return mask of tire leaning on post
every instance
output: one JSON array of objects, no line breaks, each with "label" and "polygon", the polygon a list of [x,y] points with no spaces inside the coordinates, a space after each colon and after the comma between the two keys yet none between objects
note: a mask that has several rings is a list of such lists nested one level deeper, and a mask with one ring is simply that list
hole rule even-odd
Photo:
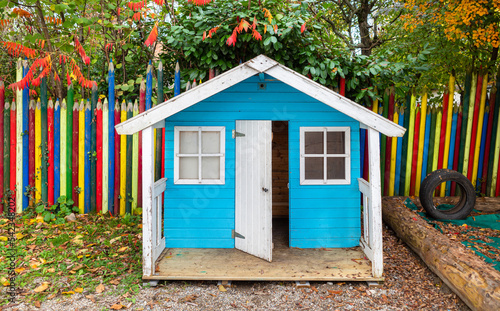
[{"label": "tire leaning on post", "polygon": [[[474,207],[476,198],[474,187],[470,181],[463,175],[457,171],[446,169],[442,169],[431,172],[426,177],[422,182],[419,195],[421,204],[426,211],[428,215],[436,219],[443,219],[452,220],[465,219],[470,213]],[[455,182],[461,191],[460,200],[454,207],[446,210],[439,209],[433,202],[433,194],[435,190],[440,184],[447,182]]]}]

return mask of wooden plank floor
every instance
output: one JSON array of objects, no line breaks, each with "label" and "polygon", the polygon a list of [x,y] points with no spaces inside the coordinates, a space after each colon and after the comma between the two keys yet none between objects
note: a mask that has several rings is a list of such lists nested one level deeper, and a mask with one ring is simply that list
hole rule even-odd
[{"label": "wooden plank floor", "polygon": [[156,274],[149,279],[172,280],[222,280],[245,281],[292,281],[296,280],[315,281],[383,281],[383,278],[372,278],[371,273],[371,261],[364,259],[365,255],[360,247],[335,249],[307,249],[289,248],[287,235],[279,235],[273,230],[274,241],[273,261],[269,262],[235,249],[225,249],[173,248],[165,250],[156,265]]}]

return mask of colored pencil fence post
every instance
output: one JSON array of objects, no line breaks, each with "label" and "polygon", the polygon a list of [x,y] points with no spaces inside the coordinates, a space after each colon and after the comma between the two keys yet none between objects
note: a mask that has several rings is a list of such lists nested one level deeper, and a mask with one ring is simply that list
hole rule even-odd
[{"label": "colored pencil fence post", "polygon": [[35,173],[35,108],[36,104],[35,100],[31,100],[29,107],[29,164],[28,168],[29,178],[29,185],[31,186],[30,195],[31,199],[31,203],[34,207],[35,201],[35,194],[33,190],[35,187],[36,174]]},{"label": "colored pencil fence post", "polygon": [[[133,139],[132,135],[126,135],[126,198],[125,196],[126,202],[126,213],[132,213],[131,206],[131,202],[134,198],[132,196],[132,159]],[[129,101],[126,111],[126,120],[131,119],[133,115],[133,105],[131,101]],[[159,145],[158,149],[161,149],[161,145]]]},{"label": "colored pencil fence post", "polygon": [[54,202],[56,202],[61,195],[60,191],[61,189],[60,167],[61,149],[61,109],[59,99],[57,99],[54,108],[54,133],[53,131],[54,139]]},{"label": "colored pencil fence post", "polygon": [[84,207],[85,213],[91,212],[91,188],[90,184],[91,170],[91,161],[92,157],[91,148],[91,112],[91,105],[88,99],[85,107],[84,114],[85,135],[84,136]]},{"label": "colored pencil fence post", "polygon": [[[27,84],[23,90],[22,115],[22,166],[23,164],[22,173],[22,185],[21,189],[22,199],[22,206],[24,211],[28,207],[29,203],[29,198],[27,194],[26,195],[29,184],[29,169],[27,169],[29,165],[29,100],[30,102],[29,95],[29,84]],[[28,74],[29,69],[27,60],[25,59],[23,62],[23,78]]]},{"label": "colored pencil fence post", "polygon": [[[132,191],[131,189],[133,199],[131,209],[132,214],[135,214],[135,210],[137,209],[138,199],[138,165],[139,151],[138,153],[139,147],[139,133],[134,133],[133,136],[132,167]],[[133,116],[138,115],[139,111],[139,107],[136,99],[133,106]]]},{"label": "colored pencil fence post", "polygon": [[67,124],[66,125],[66,164],[62,166],[66,168],[66,195],[69,200],[70,196],[73,200],[73,202],[76,206],[77,202],[74,199],[73,192],[73,188],[76,184],[73,187],[73,171],[78,169],[73,167],[74,162],[73,159],[73,134],[73,127],[74,119],[73,121],[74,99],[74,91],[73,86],[70,79],[68,74],[67,78],[68,80],[68,85],[66,115]]},{"label": "colored pencil fence post", "polygon": [[493,120],[491,135],[492,135],[491,140],[490,152],[488,165],[490,169],[488,170],[487,185],[487,191],[490,196],[494,196],[495,192],[493,185],[493,176],[494,160],[495,162],[494,156],[496,149],[495,145],[497,136],[497,132],[496,130],[498,125],[500,110],[500,93],[499,95],[500,89],[500,79],[497,79],[496,87],[497,91],[495,101],[495,106]]},{"label": "colored pencil fence post", "polygon": [[[455,148],[453,158],[453,170],[458,171],[459,157],[460,151],[459,149],[461,144],[462,122],[463,118],[462,113],[462,107],[461,105],[458,109],[457,122],[456,134],[455,139]],[[452,182],[451,185],[450,195],[454,197],[455,193],[456,183]]]},{"label": "colored pencil fence post", "polygon": [[469,105],[467,120],[466,125],[467,128],[465,136],[463,136],[465,139],[465,146],[463,152],[464,153],[463,160],[463,168],[462,173],[467,176],[468,172],[471,141],[473,122],[475,99],[477,83],[478,79],[475,73],[472,76],[472,81],[470,90]]},{"label": "colored pencil fence post", "polygon": [[476,89],[476,94],[474,108],[474,113],[472,121],[473,127],[472,125],[471,140],[469,155],[469,166],[467,170],[467,176],[469,180],[473,181],[473,172],[475,163],[474,162],[476,146],[478,142],[476,141],[477,137],[479,117],[479,113],[481,102],[481,96],[483,85],[483,80],[487,80],[487,76],[483,76],[479,75],[478,77],[478,81]]},{"label": "colored pencil fence post", "polygon": [[437,170],[438,166],[439,151],[440,137],[440,133],[442,122],[442,107],[438,107],[437,112],[436,120],[435,133],[433,156],[432,167],[432,171]]},{"label": "colored pencil fence post", "polygon": [[[0,174],[3,176],[5,174],[4,171],[4,119],[5,97],[5,88],[3,80],[0,77],[0,141]],[[0,178],[0,213],[3,213],[3,205],[4,185],[4,181],[2,176]]]},{"label": "colored pencil fence post", "polygon": [[429,142],[429,150],[428,157],[427,170],[427,174],[431,173],[433,170],[432,165],[433,167],[434,151],[434,145],[436,133],[436,120],[437,112],[436,114],[437,108],[432,106],[431,111],[431,130]]},{"label": "colored pencil fence post", "polygon": [[[449,150],[447,169],[453,169],[453,161],[454,157],[455,143],[457,131],[458,106],[454,105],[453,107],[450,107],[450,109],[453,108],[453,112],[451,126],[451,132]],[[445,195],[450,197],[451,189],[451,182],[447,182],[446,187],[446,191]]]},{"label": "colored pencil fence post", "polygon": [[490,94],[488,124],[486,135],[485,150],[484,161],[482,177],[484,181],[483,181],[481,189],[481,193],[487,196],[488,194],[487,190],[488,178],[488,172],[490,167],[489,163],[490,157],[491,143],[493,123],[493,118],[495,110],[496,92],[496,86],[493,86],[490,92]]},{"label": "colored pencil fence post", "polygon": [[[453,74],[451,74],[449,79],[448,92],[449,96],[448,103],[447,120],[445,138],[444,156],[443,161],[443,168],[451,168],[451,166],[447,166],[446,162],[449,162],[449,158],[452,132],[453,114],[454,103],[455,85],[455,78]],[[444,196],[443,187],[441,193],[442,196]]]},{"label": "colored pencil fence post", "polygon": [[[126,205],[127,197],[126,193],[127,183],[126,176],[127,178],[127,137],[128,136],[124,135],[119,136],[120,140],[120,170],[119,168],[120,174],[119,176],[120,180],[120,189],[119,193],[120,201],[119,199],[120,205],[120,215],[124,215],[126,212]],[[120,122],[125,122],[127,119],[127,107],[124,99],[121,105]]]},{"label": "colored pencil fence post", "polygon": [[[409,178],[406,173],[407,159],[408,151],[407,153],[409,142],[409,130],[407,130],[403,136],[402,147],[401,167],[400,186],[399,185],[400,191],[400,195],[405,195],[405,182],[406,178]],[[404,119],[403,126],[407,129],[409,129],[410,117],[411,95],[407,95],[405,104],[404,109]]]},{"label": "colored pencil fence post", "polygon": [[427,108],[427,93],[424,93],[421,100],[420,122],[419,126],[420,128],[419,133],[418,146],[417,169],[416,173],[415,186],[415,195],[419,195],[420,186],[422,178],[423,162],[423,157],[425,140],[426,130]]},{"label": "colored pencil fence post", "polygon": [[10,175],[10,188],[13,197],[16,197],[16,156],[17,148],[16,129],[17,131],[16,122],[16,103],[14,99],[11,104],[10,117]]},{"label": "colored pencil fence post", "polygon": [[78,116],[79,133],[78,138],[78,185],[79,189],[78,194],[78,205],[81,214],[85,213],[85,159],[86,156],[85,151],[85,109],[84,100],[82,99],[79,107]]},{"label": "colored pencil fence post", "polygon": [[[429,141],[431,129],[431,110],[429,106],[427,109],[426,107],[426,114],[425,119],[426,117],[425,126],[425,135],[424,139],[423,148],[421,170],[421,177],[419,183],[419,188],[421,183],[425,178],[428,172],[427,171],[428,158],[429,150]],[[425,94],[426,100],[427,103],[427,93]]]},{"label": "colored pencil fence post", "polygon": [[[394,183],[394,195],[400,195],[400,186],[401,166],[402,150],[403,138],[401,137],[397,137],[396,162],[395,176]],[[404,111],[403,107],[400,106],[399,108],[398,125],[403,126],[404,122]]]},{"label": "colored pencil fence post", "polygon": [[415,126],[413,142],[413,147],[412,164],[411,168],[412,174],[410,182],[410,195],[413,196],[415,195],[415,190],[417,167],[417,163],[419,155],[418,152],[418,143],[419,135],[420,127],[419,129],[421,114],[420,107],[416,107],[415,121],[414,126]]},{"label": "colored pencil fence post", "polygon": [[[397,142],[397,138],[392,138],[391,144],[391,148],[390,152],[391,156],[390,163],[390,180],[388,190],[388,195],[390,196],[394,196],[395,180],[396,162]],[[399,120],[399,115],[398,108],[394,106],[394,111],[392,120],[397,124]]]},{"label": "colored pencil fence post", "polygon": [[[391,137],[386,137],[386,148],[385,167],[384,192],[386,195],[390,192],[388,190],[389,184],[394,177],[394,176],[391,172],[392,145],[394,139]],[[388,114],[387,118],[393,122],[394,116],[394,95],[395,91],[393,86],[389,88],[389,91]]]},{"label": "colored pencil fence post", "polygon": [[48,152],[46,168],[47,170],[47,201],[50,206],[54,205],[54,112],[53,103],[52,99],[50,99],[47,106],[47,146]]},{"label": "colored pencil fence post", "polygon": [[45,77],[41,79],[40,91],[41,99],[41,147],[41,198],[43,202],[47,202],[48,197],[47,176],[47,121],[47,107],[48,103],[47,94],[47,83]]},{"label": "colored pencil fence post", "polygon": [[[16,159],[14,169],[16,169],[16,176],[15,180],[16,190],[16,212],[21,214],[23,207],[23,163],[23,97],[23,91],[19,89],[16,89]],[[19,57],[17,64],[16,77],[16,81],[20,81],[23,77],[23,67],[21,59]]]},{"label": "colored pencil fence post", "polygon": [[406,166],[405,183],[404,190],[405,196],[408,196],[410,192],[410,187],[411,177],[413,148],[414,132],[415,123],[416,101],[416,97],[414,93],[412,93],[411,96],[410,108],[409,112],[410,112],[408,132],[408,142],[407,151]]},{"label": "colored pencil fence post", "polygon": [[457,172],[458,171],[463,173],[464,163],[464,158],[466,141],[467,133],[468,122],[469,106],[470,96],[472,81],[472,73],[468,71],[465,78],[464,93],[462,105],[462,119],[461,126],[459,152]]},{"label": "colored pencil fence post", "polygon": [[66,101],[64,98],[61,103],[61,110],[60,117],[61,115],[60,130],[60,196],[65,196],[68,200],[72,194],[67,192],[67,184],[68,186],[67,173],[68,160],[67,155],[67,141],[68,143],[67,134],[67,127],[68,123],[67,118],[67,106]]},{"label": "colored pencil fence post", "polygon": [[103,103],[102,112],[102,190],[102,213],[107,213],[109,210],[109,193],[108,189],[109,185],[109,132],[109,117],[108,100],[109,99],[105,98]]},{"label": "colored pencil fence post", "polygon": [[42,167],[42,156],[41,133],[41,102],[38,98],[35,108],[35,186],[36,190],[35,191],[35,203],[38,203],[42,199],[41,195],[42,181],[42,177],[41,173]]},{"label": "colored pencil fence post", "polygon": [[484,74],[483,81],[481,88],[481,93],[479,109],[477,121],[477,126],[475,142],[474,150],[473,154],[472,171],[472,178],[471,182],[475,188],[478,174],[478,167],[482,136],[483,128],[484,116],[486,99],[487,95],[487,90],[488,74]]},{"label": "colored pencil fence post", "polygon": [[[137,200],[138,204],[142,204],[142,132],[139,132],[138,155],[138,189]],[[145,111],[145,110],[146,87],[144,79],[143,81],[142,79],[140,87],[139,106],[139,113],[141,113]],[[175,91],[175,85],[174,87],[174,93]]]},{"label": "colored pencil fence post", "polygon": [[79,115],[79,104],[76,102],[74,102],[72,116],[73,120],[72,145],[70,148],[72,151],[72,169],[71,173],[72,185],[72,199],[74,203],[74,206],[79,208],[81,213],[83,210],[80,206],[79,198],[78,194],[79,190],[78,178],[79,172]]},{"label": "colored pencil fence post", "polygon": [[102,191],[103,163],[102,153],[103,151],[103,140],[102,133],[103,123],[102,104],[100,98],[97,103],[95,111],[96,117],[96,127],[95,125],[96,131],[96,199],[95,197],[96,210],[97,214],[102,212]]},{"label": "colored pencil fence post", "polygon": [[[494,129],[495,133],[496,131],[494,148],[493,165],[492,174],[491,191],[490,196],[498,196],[497,190],[496,192],[497,187],[498,179],[497,181],[499,163],[500,145],[500,122],[498,122],[498,117],[497,115],[497,119],[496,128]],[[498,101],[498,94],[497,95],[497,101]],[[497,102],[496,105],[497,107],[498,102]]]},{"label": "colored pencil fence post", "polygon": [[483,183],[484,185],[483,176],[483,171],[485,152],[486,134],[487,128],[487,124],[489,113],[489,107],[488,105],[485,109],[484,115],[483,119],[484,119],[482,128],[481,132],[480,149],[477,167],[477,176],[476,191],[481,191],[482,185]]},{"label": "colored pencil fence post", "polygon": [[91,142],[90,151],[90,211],[96,211],[97,189],[96,179],[97,169],[96,165],[97,157],[97,148],[96,144],[97,140],[97,117],[96,110],[98,98],[97,89],[97,84],[92,85],[91,104],[91,129],[90,138]]},{"label": "colored pencil fence post", "polygon": [[[385,195],[387,191],[387,186],[386,179],[387,181],[386,167],[386,163],[385,159],[386,159],[387,135],[382,135],[380,140],[381,144],[380,162],[381,168],[381,185],[382,189],[381,191],[382,195]],[[382,115],[384,118],[388,118],[389,93],[389,89],[386,89],[383,96],[383,106]],[[341,84],[341,96],[342,94],[342,82]],[[341,78],[341,82],[346,80]]]},{"label": "colored pencil fence post", "polygon": [[3,115],[2,114],[3,120],[3,140],[2,144],[4,145],[3,150],[3,167],[2,176],[4,187],[5,193],[10,187],[10,113],[11,115],[10,107],[10,103],[5,102],[4,106]]},{"label": "colored pencil fence post", "polygon": [[[115,174],[114,175],[114,185],[115,183],[113,198],[114,204],[114,209],[113,213],[116,215],[120,215],[120,204],[119,200],[120,190],[120,144],[121,146],[120,138],[115,129],[113,128],[115,146],[114,147],[114,162],[115,166],[114,170]],[[120,106],[117,99],[115,102],[114,117],[114,123],[115,125],[120,123]],[[110,179],[112,178],[110,175]]]},{"label": "colored pencil fence post", "polygon": [[[446,90],[443,96],[443,106],[442,114],[441,127],[439,139],[440,140],[439,144],[439,148],[438,163],[437,169],[441,169],[444,168],[444,150],[445,146],[446,130],[447,124],[449,120],[447,120],[448,102],[449,98],[448,91]],[[440,186],[438,189],[439,189],[438,193],[441,193],[443,187]]]},{"label": "colored pencil fence post", "polygon": [[108,168],[109,166],[108,175],[108,196],[107,194],[108,202],[108,210],[112,213],[114,213],[114,201],[113,199],[115,187],[115,182],[114,178],[115,174],[115,160],[114,158],[115,146],[114,113],[115,93],[114,68],[112,60],[110,60],[108,71],[108,113],[108,136],[109,149]]}]

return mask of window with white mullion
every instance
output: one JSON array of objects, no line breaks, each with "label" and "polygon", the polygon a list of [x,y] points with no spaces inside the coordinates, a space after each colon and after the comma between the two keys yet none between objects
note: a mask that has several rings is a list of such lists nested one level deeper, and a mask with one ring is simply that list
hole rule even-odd
[{"label": "window with white mullion", "polygon": [[174,184],[224,184],[225,132],[225,127],[187,127],[182,126],[174,128]]},{"label": "window with white mullion", "polygon": [[350,127],[300,127],[300,172],[301,184],[306,185],[337,184],[350,184]]}]

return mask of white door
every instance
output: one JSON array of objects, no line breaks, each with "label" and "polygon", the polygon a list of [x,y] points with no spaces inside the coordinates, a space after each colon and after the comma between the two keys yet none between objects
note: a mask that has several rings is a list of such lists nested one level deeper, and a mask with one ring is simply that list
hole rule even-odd
[{"label": "white door", "polygon": [[235,210],[235,248],[271,262],[272,258],[272,125],[271,121],[236,121],[236,132],[232,135],[236,138]]}]

